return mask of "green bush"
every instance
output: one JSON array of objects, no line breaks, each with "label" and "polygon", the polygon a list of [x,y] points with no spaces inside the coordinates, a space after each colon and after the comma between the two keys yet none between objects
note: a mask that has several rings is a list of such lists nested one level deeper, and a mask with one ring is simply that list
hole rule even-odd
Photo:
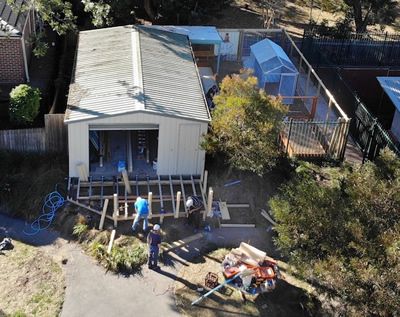
[{"label": "green bush", "polygon": [[83,240],[88,232],[88,225],[82,223],[78,223],[74,226],[73,231],[73,235],[77,236],[79,240]]},{"label": "green bush", "polygon": [[33,122],[39,112],[40,102],[41,99],[40,94],[40,90],[37,88],[33,88],[25,84],[22,84],[12,89],[10,93],[10,97],[9,116],[11,121],[17,124],[28,124]]}]

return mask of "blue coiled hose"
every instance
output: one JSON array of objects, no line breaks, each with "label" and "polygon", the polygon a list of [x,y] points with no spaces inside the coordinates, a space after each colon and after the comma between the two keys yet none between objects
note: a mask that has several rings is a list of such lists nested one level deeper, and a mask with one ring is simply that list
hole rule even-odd
[{"label": "blue coiled hose", "polygon": [[55,218],[56,212],[59,208],[63,206],[65,201],[63,196],[58,192],[56,187],[56,190],[48,194],[45,198],[43,206],[41,215],[30,225],[31,229],[31,232],[23,231],[27,235],[35,235],[41,231],[47,229],[51,224]]}]

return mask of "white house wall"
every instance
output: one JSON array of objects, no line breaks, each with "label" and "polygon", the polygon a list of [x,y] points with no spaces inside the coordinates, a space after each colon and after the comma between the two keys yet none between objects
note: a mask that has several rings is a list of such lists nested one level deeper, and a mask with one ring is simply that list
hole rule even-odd
[{"label": "white house wall", "polygon": [[[205,153],[199,146],[201,135],[207,132],[208,123],[175,118],[144,113],[137,113],[86,121],[71,123],[68,126],[69,154],[69,175],[72,177],[78,177],[76,165],[83,162],[88,168],[89,164],[89,125],[96,125],[96,127],[103,125],[108,126],[113,126],[117,130],[118,125],[124,125],[125,129],[127,125],[132,124],[133,129],[135,124],[157,124],[159,128],[158,157],[158,174],[162,175],[187,174],[200,174],[204,171],[205,157]],[[196,159],[193,159],[193,155],[187,150],[190,146],[197,150]],[[180,140],[181,125],[186,131],[184,140]]]}]

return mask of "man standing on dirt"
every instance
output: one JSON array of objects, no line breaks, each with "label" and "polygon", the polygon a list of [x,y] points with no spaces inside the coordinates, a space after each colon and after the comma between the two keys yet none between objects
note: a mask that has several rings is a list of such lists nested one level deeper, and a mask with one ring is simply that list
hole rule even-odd
[{"label": "man standing on dirt", "polygon": [[143,231],[146,231],[148,226],[148,219],[149,209],[148,200],[144,199],[139,196],[136,200],[135,205],[136,216],[133,223],[132,228],[133,232],[135,232],[138,224],[141,219],[143,219]]},{"label": "man standing on dirt", "polygon": [[159,268],[157,264],[158,262],[159,251],[159,247],[161,243],[160,226],[161,225],[155,224],[153,228],[150,232],[147,237],[147,242],[149,250],[148,261],[148,265],[149,269],[153,269],[158,270]]},{"label": "man standing on dirt", "polygon": [[201,219],[201,212],[200,214],[201,208],[202,210],[204,206],[201,197],[195,196],[189,196],[186,202],[186,206],[188,210],[188,224],[194,227],[195,232],[196,232],[200,229]]}]

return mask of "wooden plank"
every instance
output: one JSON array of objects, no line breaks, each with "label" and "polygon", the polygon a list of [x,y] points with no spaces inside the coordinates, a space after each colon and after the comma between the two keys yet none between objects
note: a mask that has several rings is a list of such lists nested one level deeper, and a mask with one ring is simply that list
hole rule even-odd
[{"label": "wooden plank", "polygon": [[122,172],[123,181],[127,192],[128,192],[130,195],[132,191],[129,183],[129,179],[127,171],[124,169]]},{"label": "wooden plank", "polygon": [[149,214],[148,218],[151,219],[152,217],[152,206],[153,196],[152,192],[149,191],[148,194],[148,200],[149,210]]},{"label": "wooden plank", "polygon": [[222,219],[224,220],[228,220],[232,219],[230,217],[229,211],[227,205],[227,203],[225,202],[218,202],[219,206],[219,210],[221,211]]},{"label": "wooden plank", "polygon": [[180,175],[180,177],[181,191],[183,196],[184,204],[183,204],[185,212],[188,213],[188,211],[186,205],[186,198],[185,191],[183,183],[182,175]]},{"label": "wooden plank", "polygon": [[107,253],[110,254],[112,249],[115,237],[116,231],[115,229],[113,230],[112,231],[109,243],[107,250]]},{"label": "wooden plank", "polygon": [[158,175],[158,184],[159,190],[160,204],[161,208],[160,213],[161,213],[160,220],[160,224],[162,224],[164,219],[164,205],[162,193],[162,189],[161,184],[160,175]]},{"label": "wooden plank", "polygon": [[202,189],[204,193],[207,189],[208,176],[208,172],[206,169],[204,172],[204,177],[202,183]]},{"label": "wooden plank", "polygon": [[[158,183],[161,183],[161,185],[169,185],[169,180],[160,180],[156,179],[154,180],[134,181],[129,181],[130,186],[131,185],[136,185],[136,182],[139,186],[141,185],[145,185],[149,182],[150,185],[158,185]],[[104,181],[103,184],[99,181],[93,181],[92,184],[93,187],[99,187],[103,185],[103,186],[107,187],[114,186],[116,182],[114,181]],[[82,181],[81,183],[81,187],[89,187],[89,182]],[[175,180],[173,179],[172,181],[173,185],[177,185],[181,184],[179,179]],[[192,184],[192,180],[183,180],[182,182],[187,185]],[[200,184],[200,179],[193,179],[194,184]],[[124,185],[123,181],[119,181],[119,185]]]},{"label": "wooden plank", "polygon": [[203,233],[198,233],[196,234],[177,241],[173,242],[169,244],[165,244],[161,246],[161,250],[166,253],[171,251],[177,248],[180,248],[188,244],[189,243],[197,240],[203,238]]},{"label": "wooden plank", "polygon": [[206,210],[203,214],[203,220],[205,220],[207,215],[212,216],[211,212],[212,212],[213,193],[212,187],[210,187],[209,190],[207,200],[207,206]]},{"label": "wooden plank", "polygon": [[250,208],[250,205],[248,204],[228,204],[227,202],[227,207],[230,208]]},{"label": "wooden plank", "polygon": [[[67,201],[76,205],[76,206],[84,208],[101,216],[102,212],[99,211],[90,207],[80,203],[72,199],[67,199]],[[106,216],[107,218],[111,220],[113,220],[113,218],[107,215]]]},{"label": "wooden plank", "polygon": [[255,224],[221,224],[220,226],[224,228],[255,228]]},{"label": "wooden plank", "polygon": [[136,195],[139,196],[140,196],[139,191],[138,176],[137,174],[136,177]]},{"label": "wooden plank", "polygon": [[276,226],[277,224],[269,215],[264,209],[261,209],[261,215],[266,219],[273,225]]},{"label": "wooden plank", "polygon": [[102,175],[101,180],[101,188],[100,193],[101,207],[103,204],[104,188],[103,183],[104,185],[104,178]]},{"label": "wooden plank", "polygon": [[76,200],[79,200],[80,188],[80,176],[78,179],[77,189]]},{"label": "wooden plank", "polygon": [[193,176],[192,174],[191,177],[191,181],[193,193],[196,197],[197,195],[197,194],[194,181]]},{"label": "wooden plank", "polygon": [[[174,197],[173,187],[172,182],[171,175],[169,175],[170,187],[171,197]],[[176,212],[175,199],[172,199],[173,212],[175,213]]]},{"label": "wooden plank", "polygon": [[113,212],[114,226],[117,227],[118,223],[117,217],[118,218],[119,216],[119,209],[118,200],[118,196],[119,195],[115,194],[113,196]]},{"label": "wooden plank", "polygon": [[174,218],[179,218],[180,201],[181,199],[181,193],[179,190],[177,193],[176,204],[176,208],[174,214]]},{"label": "wooden plank", "polygon": [[103,230],[104,223],[105,219],[108,206],[109,201],[107,198],[105,201],[101,215],[101,217],[99,225],[99,230]]}]

